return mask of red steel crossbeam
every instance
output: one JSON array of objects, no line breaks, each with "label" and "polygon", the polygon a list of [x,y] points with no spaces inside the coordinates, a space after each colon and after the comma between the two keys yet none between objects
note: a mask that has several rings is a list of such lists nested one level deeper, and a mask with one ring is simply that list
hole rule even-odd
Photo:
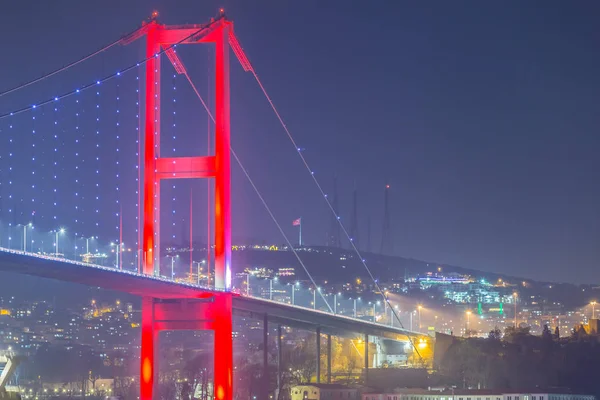
[{"label": "red steel crossbeam", "polygon": [[152,400],[155,392],[155,385],[158,381],[158,354],[160,331],[167,330],[214,330],[214,399],[221,400],[232,400],[233,396],[232,355],[232,321],[231,317],[232,303],[232,293],[215,293],[210,296],[197,299],[183,299],[161,300],[146,296],[142,300],[142,319],[141,324],[142,330],[141,353],[140,400]]},{"label": "red steel crossbeam", "polygon": [[[143,272],[152,275],[157,274],[160,269],[156,262],[160,260],[160,182],[165,179],[196,178],[211,178],[215,180],[214,214],[215,224],[214,250],[215,254],[215,288],[229,290],[231,278],[231,235],[230,128],[229,43],[233,23],[222,16],[206,25],[176,26],[160,25],[154,20],[145,25],[143,31],[146,35],[146,62],[143,191],[143,238],[142,242]],[[213,42],[215,50],[215,154],[208,156],[186,157],[160,157],[160,71],[161,49],[166,51],[177,72],[185,73],[185,69],[171,46],[175,44],[192,44]],[[142,307],[142,324],[140,400],[152,400],[157,377],[156,350],[158,343],[158,331],[168,329],[210,329],[214,331],[214,398],[218,400],[231,400],[233,393],[232,316],[231,293],[225,292],[213,295],[213,300],[209,305],[189,307],[182,303],[178,312],[163,305],[158,306],[151,295],[144,297]]]},{"label": "red steel crossbeam", "polygon": [[157,179],[197,178],[213,178],[216,176],[215,163],[215,156],[207,156],[205,157],[179,157],[167,158],[165,157],[156,159],[156,175]]}]

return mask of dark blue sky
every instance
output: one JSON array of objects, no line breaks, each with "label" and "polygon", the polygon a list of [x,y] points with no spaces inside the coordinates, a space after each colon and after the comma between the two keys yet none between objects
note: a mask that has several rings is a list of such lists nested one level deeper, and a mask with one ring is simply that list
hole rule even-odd
[{"label": "dark blue sky", "polygon": [[[367,218],[371,218],[373,248],[380,247],[384,182],[391,183],[391,217],[395,254],[421,259],[543,279],[579,282],[600,281],[600,157],[600,98],[599,3],[594,1],[467,2],[341,1],[99,1],[22,1],[3,4],[0,19],[0,44],[4,52],[0,89],[9,88],[89,53],[134,28],[156,7],[163,23],[202,23],[224,6],[249,57],[322,183],[331,191],[333,175],[337,173],[341,216],[349,224],[353,180],[359,189],[360,243],[365,245]],[[291,220],[302,216],[306,242],[323,245],[330,222],[326,207],[251,76],[232,63],[232,143],[282,224],[294,238]],[[143,57],[140,43],[112,50],[68,75],[0,99],[3,112],[96,79]],[[163,98],[166,105],[174,96],[170,84],[177,86],[177,155],[187,155],[205,149],[206,119],[182,77],[173,79],[165,64]],[[280,241],[280,236],[238,169],[234,169],[234,236]],[[128,207],[135,203],[135,71],[120,84],[123,145],[121,201]],[[179,213],[167,235],[181,236],[190,184],[177,182],[177,188],[164,196],[165,213],[170,213],[175,195]],[[180,51],[194,80],[206,91],[206,61],[211,53],[200,46]],[[103,235],[114,237],[114,223],[93,215],[89,201],[97,192],[92,181],[80,184],[88,199],[82,200],[81,233],[87,235],[98,218],[107,224]],[[68,139],[59,150],[74,153],[76,102],[74,98],[63,106],[62,137]],[[94,152],[94,93],[81,96],[82,126],[89,124],[89,134],[79,145]],[[32,151],[24,141],[12,151],[41,152],[39,170],[49,173],[51,131],[43,143]],[[115,82],[102,89],[102,109],[112,108],[110,115],[101,122],[115,124]],[[50,197],[40,193],[36,214],[52,215]],[[112,151],[103,167],[106,176],[115,176],[116,155]],[[6,153],[8,136],[2,137],[3,182],[8,179]],[[170,148],[170,120],[163,119],[163,148]],[[77,172],[72,172],[61,193],[77,190]],[[116,193],[110,201],[99,201],[107,216],[114,216]],[[133,236],[135,210],[126,209],[128,236]],[[53,124],[52,109],[39,116],[39,127]],[[30,135],[31,115],[14,120]],[[15,173],[27,193],[30,175]],[[107,192],[114,192],[108,177],[100,179]],[[204,198],[204,183],[195,187],[195,196]],[[117,146],[113,131],[110,140],[104,148]],[[20,194],[26,205],[35,194]],[[52,191],[52,182],[47,180],[44,194]],[[0,121],[0,128],[6,133],[8,121]],[[198,200],[198,214],[207,204]],[[61,204],[78,205],[66,197]],[[29,173],[29,165],[24,162],[20,169]],[[85,169],[96,168],[84,159]],[[189,145],[194,137],[202,144]]]}]

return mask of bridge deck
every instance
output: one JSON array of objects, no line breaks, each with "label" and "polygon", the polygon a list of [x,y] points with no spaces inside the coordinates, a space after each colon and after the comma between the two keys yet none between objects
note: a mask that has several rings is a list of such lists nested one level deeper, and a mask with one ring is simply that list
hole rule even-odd
[{"label": "bridge deck", "polygon": [[[103,288],[104,289],[163,299],[188,298],[200,298],[221,292],[215,289],[171,281],[167,279],[78,262],[47,256],[0,248],[0,271],[35,276]],[[323,333],[328,333],[339,336],[349,336],[353,334],[365,334],[399,340],[405,340],[407,336],[422,336],[420,333],[325,312],[264,299],[234,295],[233,302],[234,313],[240,316],[263,319],[266,314],[270,322],[304,329],[314,330],[318,325]]]}]

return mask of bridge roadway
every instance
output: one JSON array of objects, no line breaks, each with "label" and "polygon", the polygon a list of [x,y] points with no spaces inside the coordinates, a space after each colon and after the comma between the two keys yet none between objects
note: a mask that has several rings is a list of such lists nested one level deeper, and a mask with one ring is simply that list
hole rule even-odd
[{"label": "bridge roadway", "polygon": [[[8,249],[0,247],[0,271],[35,276],[80,284],[142,296],[149,296],[160,299],[201,298],[220,291],[215,289],[179,282],[174,282],[164,278],[140,274],[133,272],[106,267],[49,256]],[[353,337],[357,334],[406,341],[408,336],[414,337],[423,336],[420,333],[340,315],[265,299],[238,295],[234,295],[233,300],[234,315],[263,320],[266,315],[268,321],[276,324],[315,331],[318,326],[322,333],[343,337]]]}]

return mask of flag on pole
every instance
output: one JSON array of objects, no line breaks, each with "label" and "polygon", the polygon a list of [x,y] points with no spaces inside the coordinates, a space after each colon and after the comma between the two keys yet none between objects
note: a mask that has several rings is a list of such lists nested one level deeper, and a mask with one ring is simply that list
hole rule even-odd
[{"label": "flag on pole", "polygon": [[299,228],[299,246],[302,246],[302,231],[301,218],[300,218],[293,220],[292,225],[294,226],[298,226]]}]

